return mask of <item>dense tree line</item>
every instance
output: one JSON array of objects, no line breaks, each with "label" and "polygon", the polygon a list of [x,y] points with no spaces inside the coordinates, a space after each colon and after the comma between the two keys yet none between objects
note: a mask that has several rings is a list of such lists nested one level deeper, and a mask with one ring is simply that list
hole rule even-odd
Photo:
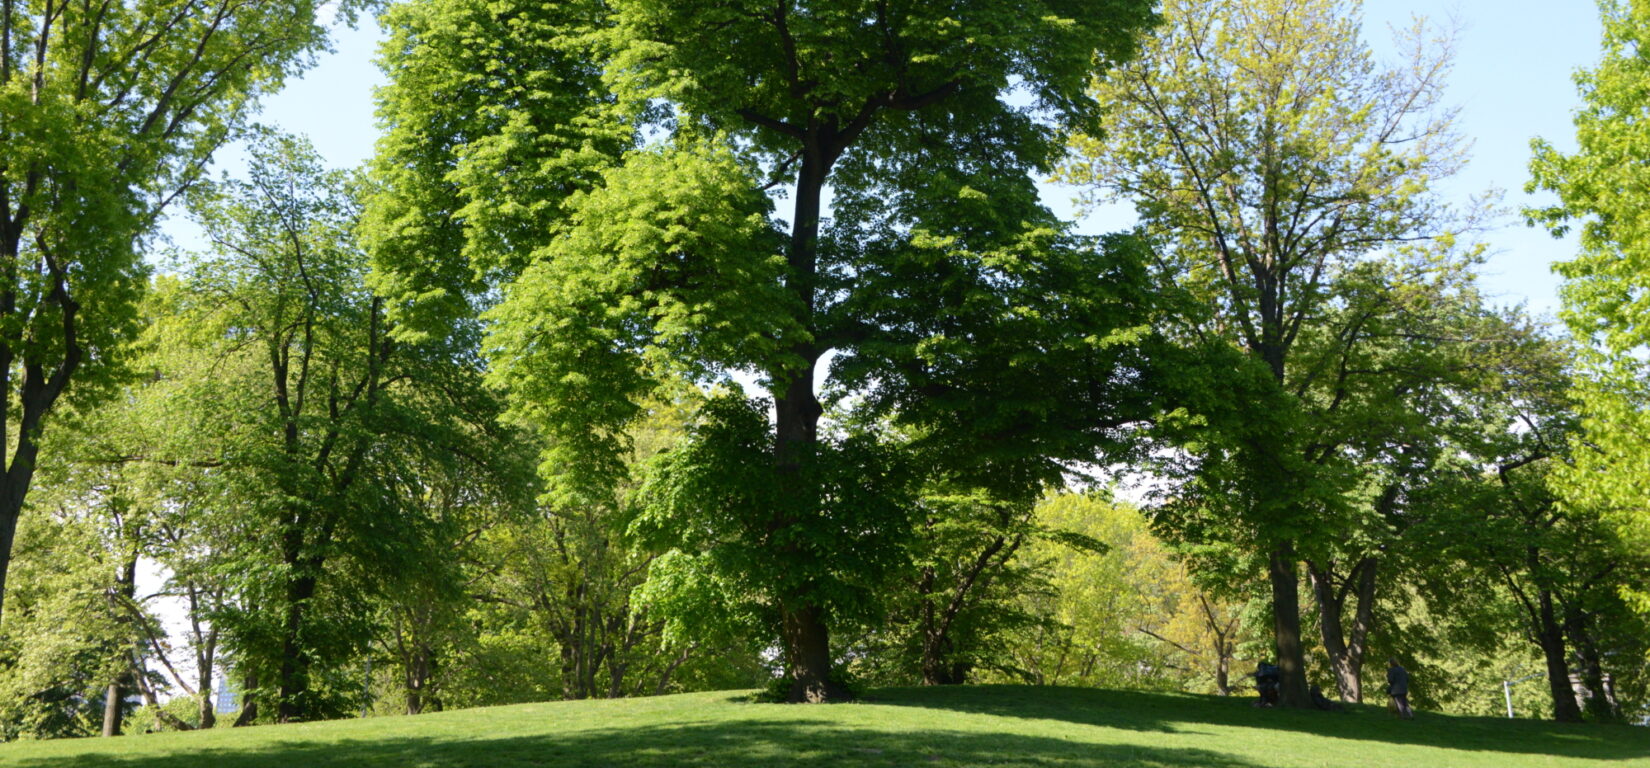
[{"label": "dense tree line", "polygon": [[[1500,710],[1503,681],[1540,672],[1545,695],[1520,691],[1519,709],[1569,721],[1642,718],[1650,693],[1641,481],[1643,390],[1635,199],[1637,104],[1644,8],[1607,2],[1605,63],[1582,77],[1581,151],[1569,157],[1538,144],[1535,179],[1562,202],[1527,215],[1559,231],[1582,219],[1584,253],[1565,266],[1568,335],[1479,294],[1478,204],[1442,199],[1432,185],[1466,160],[1442,94],[1451,51],[1418,25],[1398,66],[1378,67],[1360,35],[1357,0],[969,0],[963,3],[406,0],[385,7],[379,154],[363,170],[328,169],[306,141],[246,123],[249,106],[325,41],[311,4],[195,5],[7,3],[0,60],[0,215],[0,344],[12,457],[0,489],[0,738],[215,727],[214,690],[236,691],[235,725],[514,702],[764,686],[775,701],[851,699],[862,686],[983,682],[1144,687],[1235,694],[1257,661],[1281,666],[1283,706],[1309,706],[1311,685],[1355,703],[1373,697],[1371,659],[1400,658],[1417,676],[1417,704],[1482,715]],[[1139,212],[1134,231],[1085,237],[1042,205],[1034,180],[1050,175]],[[180,206],[201,229],[198,247],[160,249],[154,219]],[[227,139],[245,147],[245,169],[213,181],[202,168]],[[1122,502],[1109,479],[1132,473],[1151,478],[1140,503]]]}]

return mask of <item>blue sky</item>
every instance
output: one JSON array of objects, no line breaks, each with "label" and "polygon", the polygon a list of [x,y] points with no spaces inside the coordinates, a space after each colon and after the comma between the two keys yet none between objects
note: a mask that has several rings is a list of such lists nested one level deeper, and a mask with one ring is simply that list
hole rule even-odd
[{"label": "blue sky", "polygon": [[[1540,135],[1563,149],[1573,146],[1571,115],[1579,102],[1571,74],[1597,60],[1599,29],[1596,7],[1586,0],[1465,0],[1452,5],[1411,0],[1366,0],[1365,37],[1382,56],[1390,40],[1389,25],[1407,26],[1416,13],[1442,22],[1452,18],[1459,24],[1454,72],[1450,80],[1450,101],[1461,108],[1459,127],[1474,143],[1470,164],[1461,174],[1439,185],[1447,199],[1462,201],[1492,188],[1503,190],[1508,208],[1541,203],[1546,197],[1524,195],[1530,139]],[[372,89],[384,79],[372,62],[382,33],[368,20],[357,30],[339,30],[332,54],[265,104],[262,121],[308,136],[332,165],[358,165],[370,156],[375,138]],[[1550,262],[1570,257],[1575,245],[1527,228],[1515,214],[1484,236],[1493,252],[1482,273],[1486,292],[1499,303],[1525,303],[1536,313],[1557,312],[1556,279],[1549,270]],[[1068,211],[1069,192],[1048,188],[1049,203]],[[1091,228],[1112,228],[1109,219],[1085,222]]]}]

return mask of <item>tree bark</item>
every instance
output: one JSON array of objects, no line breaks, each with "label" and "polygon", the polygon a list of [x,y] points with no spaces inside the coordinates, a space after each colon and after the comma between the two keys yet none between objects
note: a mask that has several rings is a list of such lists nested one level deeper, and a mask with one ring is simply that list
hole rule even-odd
[{"label": "tree bark", "polygon": [[[122,656],[129,664],[111,680],[106,690],[102,736],[109,737],[120,735],[125,691],[134,673],[135,660],[129,642],[123,642]],[[122,618],[120,624],[129,626],[129,622],[135,620],[122,604],[130,604],[135,598],[135,581],[137,554],[135,548],[117,570],[115,582],[109,594],[110,609]]]},{"label": "tree bark", "polygon": [[781,606],[784,636],[792,680],[787,700],[793,703],[835,701],[849,698],[848,691],[837,682],[832,674],[832,659],[829,651],[828,630],[819,609],[814,606],[805,604],[797,607]]},{"label": "tree bark", "polygon": [[249,673],[243,676],[243,683],[241,695],[241,709],[231,727],[242,727],[251,725],[255,722],[259,714],[257,701],[252,694],[258,688],[258,679],[257,675]]},{"label": "tree bark", "polygon": [[1539,609],[1538,626],[1538,639],[1544,654],[1549,688],[1554,708],[1554,719],[1561,722],[1580,722],[1582,719],[1574,691],[1570,684],[1566,649],[1562,628],[1556,619],[1552,595],[1549,589],[1542,588],[1537,592]]},{"label": "tree bark", "polygon": [[302,721],[309,716],[309,688],[310,656],[304,642],[304,622],[310,602],[315,595],[316,577],[312,569],[318,569],[319,563],[300,563],[303,572],[289,578],[286,597],[286,609],[282,627],[282,656],[279,666],[277,684],[277,721],[283,723]]},{"label": "tree bark", "polygon": [[1269,574],[1272,590],[1277,664],[1280,671],[1279,706],[1303,708],[1312,706],[1305,676],[1305,663],[1300,626],[1299,593],[1299,577],[1292,543],[1285,542],[1276,546],[1269,557]]},{"label": "tree bark", "polygon": [[[1376,580],[1377,560],[1367,556],[1354,565],[1338,589],[1335,582],[1332,563],[1322,567],[1308,560],[1308,571],[1319,612],[1321,637],[1335,677],[1340,697],[1345,702],[1362,702],[1361,673],[1367,646],[1367,638],[1373,622],[1373,606]],[[1349,640],[1344,625],[1345,603],[1349,594],[1355,594],[1357,602]]]},{"label": "tree bark", "polygon": [[1622,719],[1619,704],[1603,670],[1601,654],[1590,630],[1588,616],[1571,602],[1565,605],[1564,616],[1565,633],[1576,652],[1581,689],[1578,693],[1584,702],[1583,709],[1587,716],[1596,722],[1618,722]]},{"label": "tree bark", "polygon": [[[770,527],[776,531],[818,514],[819,496],[803,465],[813,457],[818,443],[817,422],[823,411],[814,391],[814,372],[820,353],[811,340],[797,344],[791,351],[803,360],[775,394],[775,469],[784,498],[778,515]],[[828,626],[816,596],[805,594],[780,595],[781,629],[792,685],[787,699],[792,702],[814,702],[847,698],[847,691],[833,680]],[[825,139],[815,130],[804,141],[802,162],[798,174],[793,228],[787,256],[790,272],[786,286],[800,299],[803,326],[812,331],[815,309],[815,281],[822,192],[833,158],[826,156]],[[814,557],[800,547],[792,546],[786,554],[797,559]]]},{"label": "tree bark", "polygon": [[123,696],[123,692],[118,678],[109,684],[106,691],[103,722],[101,736],[110,737],[121,735],[120,703]]}]

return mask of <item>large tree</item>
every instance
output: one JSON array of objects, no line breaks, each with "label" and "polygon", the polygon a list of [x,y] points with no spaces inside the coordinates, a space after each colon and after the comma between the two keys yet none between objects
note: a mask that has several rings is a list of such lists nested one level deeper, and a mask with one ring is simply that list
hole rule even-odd
[{"label": "large tree", "polygon": [[[604,503],[623,475],[624,431],[659,382],[681,375],[704,380],[738,369],[753,370],[772,398],[773,426],[732,402],[711,409],[686,457],[738,457],[767,466],[738,474],[666,461],[688,487],[716,477],[745,486],[690,500],[656,483],[656,519],[711,514],[727,551],[699,564],[773,575],[759,591],[784,652],[794,701],[838,698],[829,639],[832,609],[861,605],[877,574],[851,572],[850,564],[888,568],[890,539],[870,535],[904,523],[865,517],[885,504],[848,508],[854,462],[881,461],[871,433],[840,439],[821,431],[817,368],[827,352],[865,348],[894,318],[876,302],[922,304],[940,317],[939,299],[984,316],[1011,318],[1020,307],[995,288],[1033,292],[1074,251],[1038,206],[1028,173],[1046,171],[1059,149],[1058,126],[1092,126],[1095,106],[1081,94],[1091,66],[1124,58],[1152,14],[1143,0],[927,3],[873,1],[623,2],[537,6],[432,0],[408,3],[389,17],[396,27],[387,62],[397,76],[384,103],[390,128],[379,167],[388,191],[376,211],[380,283],[400,311],[448,319],[503,289],[487,345],[497,381],[511,390],[517,416],[546,434],[547,498],[559,504]],[[910,323],[930,373],[960,370],[967,338],[945,338],[939,329]],[[1090,314],[1085,332],[1041,337],[1056,346],[1123,346],[1104,316]],[[793,208],[787,224],[772,220],[772,190],[782,184]],[[474,31],[499,30],[497,41],[472,49]],[[468,265],[437,257],[467,252]]]},{"label": "large tree", "polygon": [[[1336,411],[1384,384],[1355,363],[1373,313],[1391,313],[1389,300],[1359,309],[1364,282],[1377,277],[1364,262],[1401,244],[1439,238],[1437,251],[1446,252],[1453,223],[1428,186],[1460,165],[1460,146],[1438,101],[1448,67],[1448,48],[1428,46],[1419,28],[1406,42],[1411,56],[1393,69],[1379,69],[1360,36],[1358,0],[1168,0],[1162,9],[1167,21],[1139,59],[1097,79],[1094,95],[1107,113],[1103,131],[1075,141],[1080,157],[1065,167],[1064,177],[1112,198],[1132,201],[1175,282],[1201,298],[1204,311],[1184,318],[1183,337],[1241,349],[1238,375],[1224,374],[1204,396],[1204,428],[1181,443],[1193,461],[1179,492],[1182,505],[1201,503],[1209,518],[1188,523],[1203,535],[1237,542],[1258,557],[1271,582],[1276,651],[1283,675],[1282,702],[1296,707],[1308,704],[1300,620],[1299,567],[1335,530],[1325,522],[1345,512],[1355,481],[1343,438],[1319,439]],[[1441,265],[1419,250],[1384,258],[1391,281],[1427,282]],[[1403,290],[1375,288],[1375,296],[1402,297]]]},{"label": "large tree", "polygon": [[[326,676],[365,645],[375,597],[410,580],[400,577],[438,549],[445,506],[472,502],[496,489],[495,468],[509,462],[508,452],[491,453],[477,446],[509,435],[495,431],[496,400],[481,386],[474,360],[441,343],[397,342],[380,300],[366,287],[366,255],[356,246],[356,180],[349,173],[325,169],[306,141],[266,133],[250,143],[247,175],[193,190],[190,202],[211,250],[188,258],[174,307],[151,343],[170,347],[136,396],[155,402],[146,441],[129,449],[134,461],[207,469],[181,500],[215,512],[204,521],[233,528],[234,535],[216,535],[204,524],[199,534],[220,549],[210,556],[234,600],[215,616],[246,690],[280,721],[309,719],[339,708],[356,690],[325,685]],[[443,501],[437,497],[462,474],[478,478]]]},{"label": "large tree", "polygon": [[[1532,223],[1542,224],[1561,237],[1579,224],[1580,253],[1554,267],[1562,277],[1563,317],[1590,356],[1579,390],[1585,437],[1574,453],[1574,467],[1563,471],[1565,503],[1602,508],[1643,551],[1650,551],[1650,486],[1645,468],[1650,449],[1646,426],[1650,421],[1650,373],[1643,353],[1650,344],[1650,304],[1644,299],[1650,283],[1650,214],[1643,191],[1650,180],[1650,119],[1646,119],[1644,81],[1650,74],[1650,55],[1644,44],[1650,32],[1650,5],[1640,0],[1601,0],[1604,51],[1597,67],[1575,76],[1584,104],[1575,116],[1577,150],[1566,154],[1545,141],[1535,140],[1530,191],[1546,190],[1558,195],[1557,203],[1525,211]],[[1641,606],[1650,613],[1650,593],[1629,586]]]},{"label": "large tree", "polygon": [[77,3],[64,0],[8,0],[0,5],[0,190],[0,389],[7,402],[0,440],[10,454],[0,478],[0,600],[16,526],[38,459],[44,418],[77,380],[89,394],[119,366],[120,344],[134,333],[136,303],[144,285],[141,249],[167,205],[197,177],[214,152],[244,121],[259,96],[277,88],[327,43],[322,20],[328,13],[349,21],[370,0],[245,2],[234,0],[112,0]]}]

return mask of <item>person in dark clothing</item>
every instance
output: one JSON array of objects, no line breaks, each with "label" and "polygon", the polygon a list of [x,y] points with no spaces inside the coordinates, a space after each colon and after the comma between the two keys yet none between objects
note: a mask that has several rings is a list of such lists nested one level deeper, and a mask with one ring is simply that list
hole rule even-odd
[{"label": "person in dark clothing", "polygon": [[1278,667],[1262,660],[1252,675],[1256,681],[1255,685],[1260,699],[1255,705],[1261,707],[1272,707],[1278,704],[1280,677],[1280,671]]},{"label": "person in dark clothing", "polygon": [[1414,719],[1408,700],[1409,675],[1406,669],[1400,665],[1395,658],[1388,658],[1387,691],[1399,716],[1404,719]]}]

